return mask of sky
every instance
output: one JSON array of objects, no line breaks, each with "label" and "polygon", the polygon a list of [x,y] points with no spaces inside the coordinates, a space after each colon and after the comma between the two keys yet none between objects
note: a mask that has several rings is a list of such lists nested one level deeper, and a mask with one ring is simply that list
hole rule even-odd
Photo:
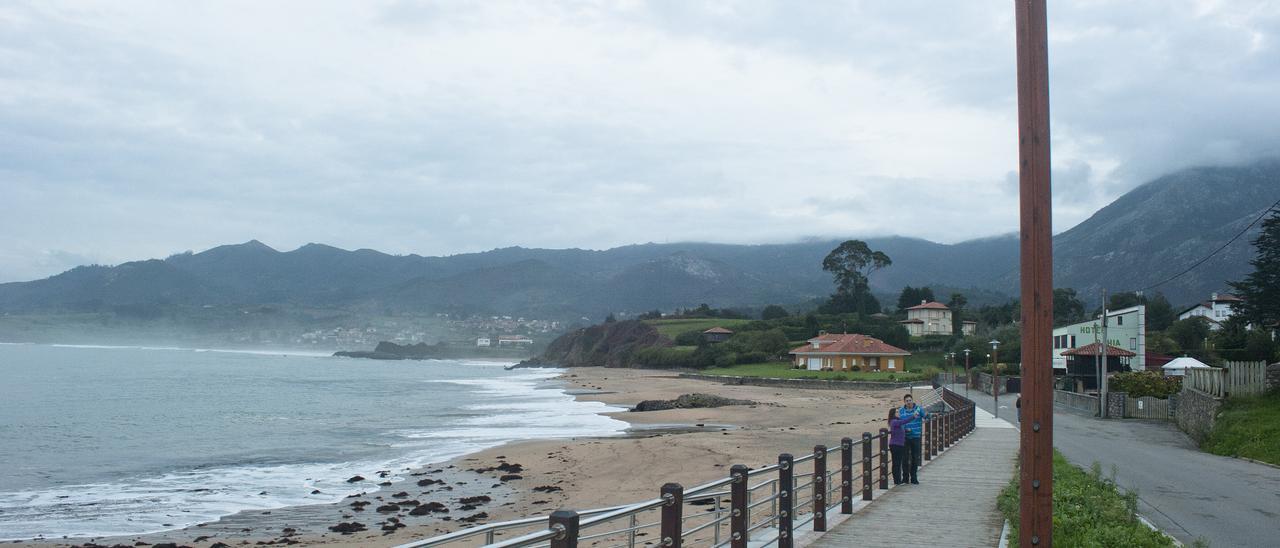
[{"label": "sky", "polygon": [[[84,263],[114,264],[255,239],[285,251],[312,242],[400,254],[443,255],[511,246],[598,249],[643,242],[780,243],[815,237],[911,236],[947,243],[1017,231],[1017,152],[1013,1],[866,1],[440,2],[375,1],[174,2],[37,0],[0,2],[0,282],[42,278]],[[1159,175],[1190,166],[1238,164],[1280,153],[1280,3],[1263,0],[1050,1],[1049,40],[1055,232],[1070,228],[1125,192]]]}]

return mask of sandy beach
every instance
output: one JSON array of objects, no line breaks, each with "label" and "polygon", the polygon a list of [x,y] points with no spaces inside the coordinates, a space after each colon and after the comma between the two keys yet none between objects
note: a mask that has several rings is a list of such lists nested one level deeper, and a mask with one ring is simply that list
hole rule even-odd
[{"label": "sandy beach", "polygon": [[[875,432],[885,424],[885,411],[902,395],[897,391],[847,391],[738,386],[680,378],[670,371],[595,368],[574,368],[560,377],[560,382],[578,398],[629,408],[643,400],[672,399],[682,394],[703,393],[757,402],[753,405],[640,412],[618,412],[611,415],[632,425],[627,435],[603,438],[577,438],[513,443],[419,470],[390,471],[369,480],[370,490],[337,503],[237,514],[211,523],[164,533],[123,537],[15,542],[13,546],[135,546],[169,544],[198,547],[269,545],[392,546],[472,525],[547,514],[559,508],[588,509],[655,498],[662,483],[675,482],[691,486],[724,477],[733,463],[756,467],[776,462],[778,453],[808,454],[819,443],[835,445],[842,436],[859,437],[863,431]],[[365,529],[347,534],[328,530],[334,525],[356,522]]]}]

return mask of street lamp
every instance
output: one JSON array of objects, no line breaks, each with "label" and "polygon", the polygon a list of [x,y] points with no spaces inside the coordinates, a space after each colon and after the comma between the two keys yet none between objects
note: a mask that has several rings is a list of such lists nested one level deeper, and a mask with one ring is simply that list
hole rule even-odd
[{"label": "street lamp", "polygon": [[998,402],[999,388],[998,361],[998,347],[1000,343],[998,340],[994,339],[990,341],[990,343],[993,350],[993,366],[992,370],[993,376],[993,390],[995,417],[998,418],[998,412],[999,406]]},{"label": "street lamp", "polygon": [[969,348],[965,348],[964,351],[966,357],[965,368],[965,378],[966,398],[970,397],[969,396],[969,391],[970,377],[969,373],[970,361],[970,354],[971,350]]}]

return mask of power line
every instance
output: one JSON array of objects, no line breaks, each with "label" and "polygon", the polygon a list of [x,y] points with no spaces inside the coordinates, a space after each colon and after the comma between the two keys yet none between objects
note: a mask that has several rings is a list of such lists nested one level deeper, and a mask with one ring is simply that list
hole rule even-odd
[{"label": "power line", "polygon": [[1280,200],[1278,200],[1267,208],[1252,222],[1222,246],[1184,270],[1162,281],[1139,290],[1143,292],[1158,287],[1176,279],[1196,268],[1233,243],[1247,232],[1280,204]]}]

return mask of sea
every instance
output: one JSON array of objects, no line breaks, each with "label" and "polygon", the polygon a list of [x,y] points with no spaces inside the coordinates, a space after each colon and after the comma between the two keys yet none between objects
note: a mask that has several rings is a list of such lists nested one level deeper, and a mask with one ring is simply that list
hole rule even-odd
[{"label": "sea", "polygon": [[380,469],[399,473],[517,440],[621,435],[628,424],[601,414],[620,410],[600,403],[578,401],[552,380],[559,369],[505,369],[503,363],[460,360],[384,361],[334,357],[312,353],[136,347],[0,344],[0,540],[130,535],[182,528],[243,511],[335,502],[367,488],[345,481],[355,475],[374,478]]}]

